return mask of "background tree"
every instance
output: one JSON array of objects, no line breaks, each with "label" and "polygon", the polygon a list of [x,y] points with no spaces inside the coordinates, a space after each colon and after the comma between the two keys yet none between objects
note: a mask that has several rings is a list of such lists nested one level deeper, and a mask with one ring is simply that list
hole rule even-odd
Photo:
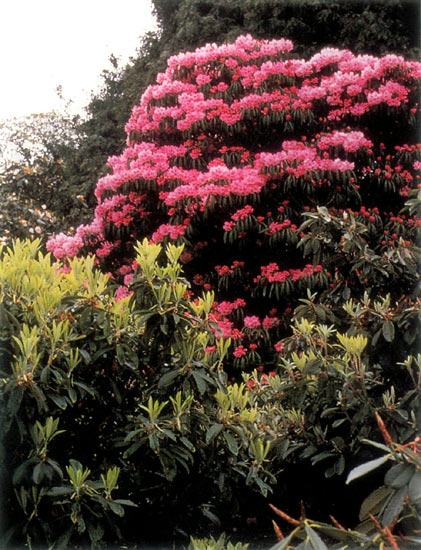
[{"label": "background tree", "polygon": [[31,238],[43,236],[46,238],[54,232],[66,230],[83,222],[87,206],[82,196],[78,195],[78,186],[72,187],[64,175],[65,167],[64,156],[68,159],[69,151],[77,151],[80,136],[79,117],[74,117],[66,113],[50,112],[6,120],[0,124],[1,157],[0,162],[1,215],[0,222],[3,243],[10,243],[13,238]]}]

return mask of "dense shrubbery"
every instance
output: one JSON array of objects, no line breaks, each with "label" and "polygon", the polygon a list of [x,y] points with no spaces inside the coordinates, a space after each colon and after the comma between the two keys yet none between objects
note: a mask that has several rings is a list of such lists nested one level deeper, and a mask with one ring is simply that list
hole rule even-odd
[{"label": "dense shrubbery", "polygon": [[[231,529],[239,518],[269,516],[268,494],[275,513],[294,528],[278,549],[306,538],[313,549],[325,548],[320,538],[379,549],[382,543],[416,545],[415,532],[420,525],[419,426],[420,356],[416,356],[419,315],[417,248],[420,150],[414,139],[418,113],[417,94],[421,65],[393,55],[377,58],[329,48],[307,60],[291,58],[289,40],[259,41],[246,36],[229,45],[208,47],[169,59],[168,68],[145,93],[127,125],[128,141],[122,156],[110,158],[112,173],[100,179],[96,189],[98,204],[93,222],[77,229],[75,235],[57,235],[47,245],[64,264],[53,264],[49,256],[37,255],[37,242],[16,243],[14,250],[3,252],[0,267],[2,310],[4,432],[10,478],[5,480],[5,496],[16,539],[57,541],[64,548],[73,543],[137,539],[159,530],[163,534],[199,532],[210,523]],[[390,460],[396,462],[372,496],[380,477],[354,489],[354,480]],[[341,489],[348,474],[349,488]]]},{"label": "dense shrubbery", "polygon": [[[362,439],[370,439],[409,469],[401,486],[395,484],[365,505],[361,535],[349,533],[346,540],[369,540],[377,535],[375,526],[367,520],[369,511],[392,522],[396,512],[416,518],[420,495],[415,491],[406,505],[404,499],[409,489],[401,490],[396,508],[396,489],[406,487],[419,463],[415,441],[412,449],[379,445],[375,413],[383,415],[394,440],[412,441],[415,437],[419,400],[418,363],[413,357],[395,368],[402,382],[401,388],[390,385],[379,364],[369,362],[367,348],[373,338],[337,332],[333,327],[318,325],[303,317],[295,319],[291,338],[284,341],[286,355],[271,374],[258,369],[231,382],[223,365],[231,340],[215,335],[211,316],[213,297],[209,293],[193,301],[186,297],[187,284],[178,261],[182,249],[169,245],[166,261],[161,267],[157,261],[161,246],[145,242],[137,248],[138,270],[131,285],[133,296],[116,301],[108,278],[94,269],[92,259],[72,261],[69,269],[58,269],[48,258],[37,254],[37,243],[16,244],[14,250],[5,252],[1,261],[3,366],[2,393],[4,412],[3,432],[10,478],[4,480],[4,496],[15,539],[58,541],[58,547],[68,548],[71,541],[116,540],[121,533],[125,540],[150,534],[166,518],[172,528],[196,530],[198,514],[228,526],[232,523],[223,519],[224,509],[244,513],[243,499],[250,498],[248,487],[265,494],[274,489],[274,499],[291,509],[291,499],[302,496],[302,479],[288,480],[289,468],[309,460],[315,465],[323,460],[327,477],[345,472],[362,457]],[[347,303],[344,309],[350,326],[356,328],[363,315],[367,321],[381,310],[393,318],[393,311],[386,302]],[[323,536],[344,538],[340,528],[309,522]],[[336,494],[335,514],[342,522],[349,511],[338,506],[345,493]],[[124,522],[124,506],[138,505]],[[294,491],[282,498],[282,484]],[[245,508],[255,514],[259,511],[249,502]],[[314,498],[307,506],[315,512]]]}]

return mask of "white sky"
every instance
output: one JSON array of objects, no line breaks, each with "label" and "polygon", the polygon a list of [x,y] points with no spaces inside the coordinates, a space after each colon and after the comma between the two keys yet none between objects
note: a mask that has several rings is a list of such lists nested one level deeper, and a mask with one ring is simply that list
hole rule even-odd
[{"label": "white sky", "polygon": [[110,68],[109,58],[111,54],[126,61],[136,53],[140,38],[145,32],[156,29],[150,0],[1,0],[0,17],[0,120],[11,117],[45,112],[63,107],[63,102],[57,96],[56,87],[61,84],[64,98],[73,102],[72,112],[79,111],[88,103],[91,91],[98,89],[101,81],[100,74],[103,69]]}]

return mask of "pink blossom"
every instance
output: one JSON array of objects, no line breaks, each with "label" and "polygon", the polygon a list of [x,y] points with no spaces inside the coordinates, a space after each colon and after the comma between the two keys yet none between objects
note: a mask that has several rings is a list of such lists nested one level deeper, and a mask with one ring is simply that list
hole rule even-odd
[{"label": "pink blossom", "polygon": [[259,318],[256,316],[246,316],[244,319],[244,326],[247,328],[256,328],[260,327],[261,323]]},{"label": "pink blossom", "polygon": [[236,358],[240,358],[247,354],[247,348],[243,347],[245,346],[239,345],[241,346],[237,346],[234,351],[233,354]]},{"label": "pink blossom", "polygon": [[118,301],[119,301],[133,294],[133,292],[131,291],[129,292],[128,288],[125,286],[120,286],[116,289],[115,296],[115,300]]}]

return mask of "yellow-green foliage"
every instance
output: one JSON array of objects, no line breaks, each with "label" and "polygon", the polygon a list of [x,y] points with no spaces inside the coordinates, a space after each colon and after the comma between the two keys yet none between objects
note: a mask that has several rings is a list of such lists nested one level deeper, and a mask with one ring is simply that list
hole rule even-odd
[{"label": "yellow-green foliage", "polygon": [[[393,383],[385,376],[383,364],[371,356],[373,340],[381,334],[387,339],[396,325],[408,323],[413,312],[411,304],[397,315],[389,299],[346,303],[341,327],[319,322],[320,310],[314,307],[314,295],[303,301],[291,326],[291,335],[280,343],[278,360],[271,371],[233,372],[228,353],[235,344],[217,334],[212,323],[213,293],[207,293],[192,302],[185,294],[189,287],[179,262],[183,247],[155,245],[145,241],[136,245],[138,268],[125,298],[116,301],[113,281],[95,269],[94,257],[73,259],[65,268],[39,252],[39,242],[17,242],[0,256],[0,299],[2,355],[0,397],[4,404],[3,436],[12,457],[8,496],[13,521],[23,521],[25,536],[64,548],[78,537],[88,536],[93,547],[110,535],[106,514],[124,515],[124,508],[136,502],[152,522],[156,504],[183,517],[185,506],[214,519],[208,502],[229,502],[251,489],[266,496],[288,478],[288,466],[299,461],[310,462],[328,477],[347,474],[367,439],[380,440],[377,416],[383,417],[392,440],[402,443],[415,437],[419,389],[419,358],[408,357],[402,364],[396,364],[394,376],[407,377],[407,387]],[[294,534],[316,540],[313,528],[324,534],[333,528],[315,522],[303,524]],[[171,508],[174,484],[194,488],[199,482],[204,491],[186,490],[185,500]],[[389,499],[395,493],[383,490],[385,509],[372,511],[376,517],[390,519]],[[143,498],[143,488],[160,486],[160,498],[150,492]],[[300,479],[295,479],[294,491],[300,494]],[[134,517],[121,527],[130,529]]]}]

